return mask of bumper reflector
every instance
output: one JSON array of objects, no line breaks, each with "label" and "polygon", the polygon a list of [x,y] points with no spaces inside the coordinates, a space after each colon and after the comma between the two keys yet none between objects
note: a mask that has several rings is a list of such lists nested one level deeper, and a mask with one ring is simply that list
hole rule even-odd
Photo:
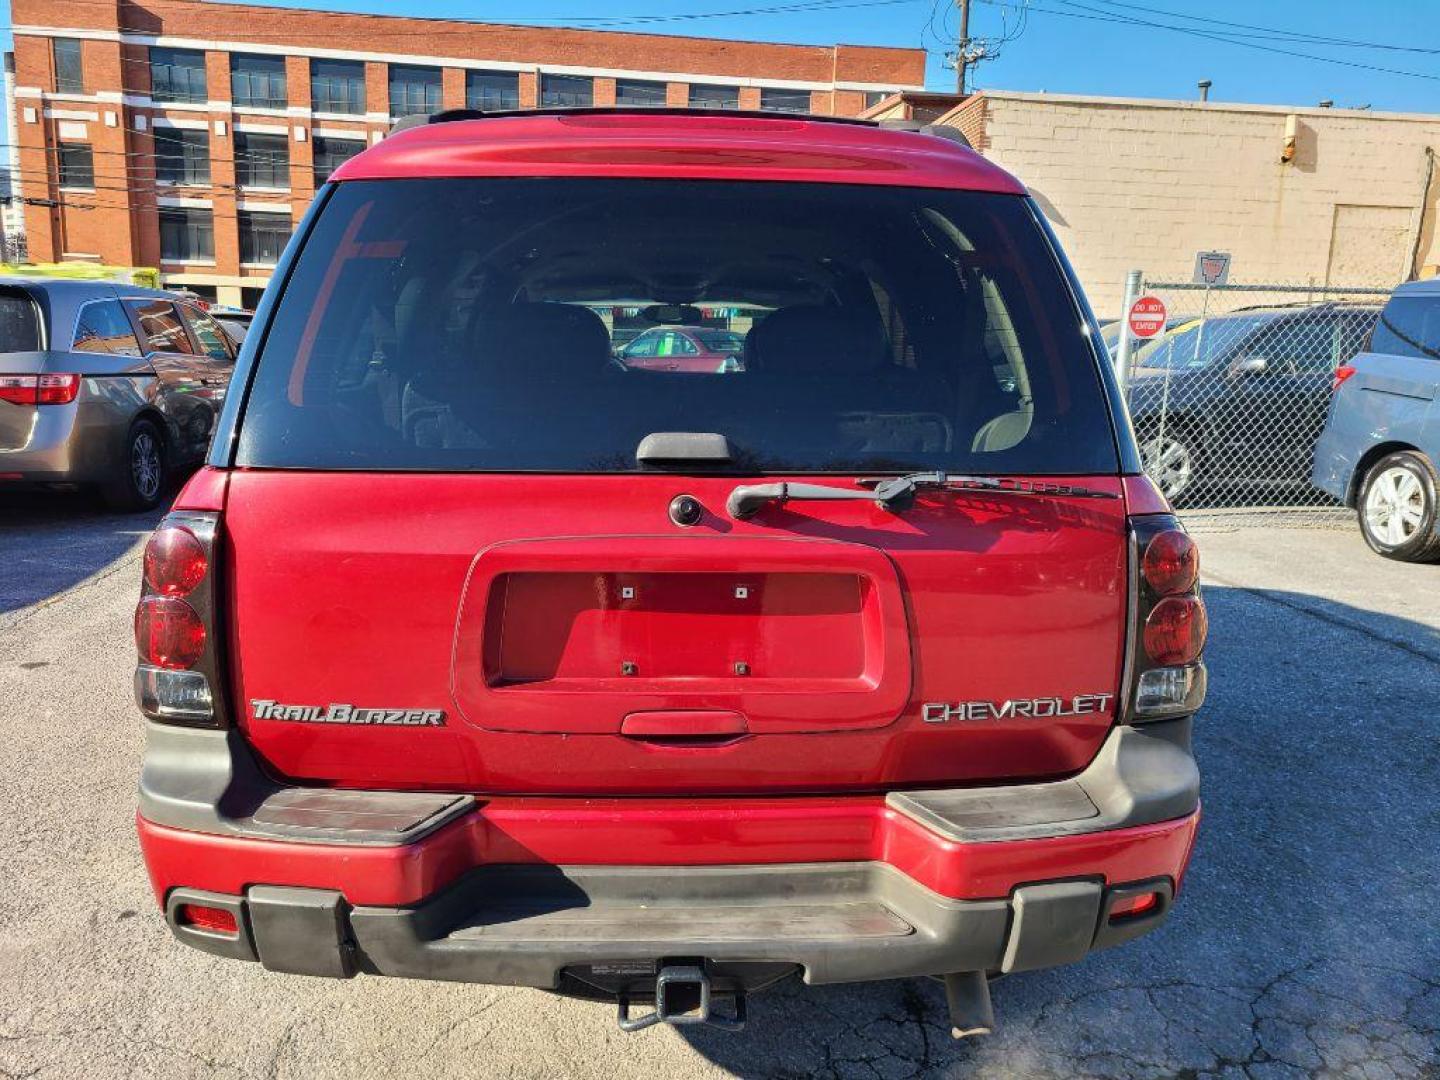
[{"label": "bumper reflector", "polygon": [[136,668],[135,689],[137,703],[142,712],[151,719],[170,722],[209,724],[214,720],[212,692],[206,676],[198,671],[164,669],[142,664]]},{"label": "bumper reflector", "polygon": [[182,904],[176,909],[175,918],[178,925],[192,927],[198,930],[215,933],[238,934],[238,923],[233,913],[221,908],[195,904]]},{"label": "bumper reflector", "polygon": [[1109,917],[1112,922],[1141,915],[1153,910],[1160,904],[1160,898],[1157,893],[1152,892],[1118,898],[1111,907]]}]

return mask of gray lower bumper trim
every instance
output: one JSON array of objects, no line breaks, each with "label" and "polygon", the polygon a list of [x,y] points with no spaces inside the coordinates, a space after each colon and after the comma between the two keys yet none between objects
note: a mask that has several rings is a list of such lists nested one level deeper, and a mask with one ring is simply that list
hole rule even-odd
[{"label": "gray lower bumper trim", "polygon": [[1191,719],[1187,717],[1143,726],[1115,726],[1090,766],[1072,779],[1039,784],[1028,783],[1013,786],[890,793],[887,804],[948,839],[966,844],[1069,835],[1145,825],[1187,816],[1199,803],[1199,774],[1191,749]]},{"label": "gray lower bumper trim", "polygon": [[388,846],[412,843],[472,809],[475,800],[469,795],[311,788],[281,785],[264,773],[238,731],[197,729],[149,722],[139,793],[140,815],[154,824],[204,833],[313,843]]},{"label": "gray lower bumper trim", "polygon": [[[712,867],[599,867],[495,866],[478,870],[415,908],[348,907],[338,893],[254,886],[243,901],[254,952],[268,968],[295,973],[344,977],[357,971],[390,976],[554,988],[568,966],[699,957],[715,962],[766,961],[798,965],[809,983],[840,983],[966,971],[1022,970],[1072,962],[1104,942],[1110,894],[1099,882],[1069,881],[1022,886],[1008,899],[965,901],[942,898],[884,863],[850,863]],[[1152,916],[1127,927],[1127,937],[1158,927],[1170,909],[1167,902]]]}]

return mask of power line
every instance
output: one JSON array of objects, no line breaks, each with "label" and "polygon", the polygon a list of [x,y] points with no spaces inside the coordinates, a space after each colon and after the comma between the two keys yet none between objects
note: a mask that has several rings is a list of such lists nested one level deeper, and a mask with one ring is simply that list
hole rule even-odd
[{"label": "power line", "polygon": [[[1440,75],[1393,68],[1334,57],[1321,56],[1247,40],[1240,36],[1208,31],[1127,16],[1121,13],[1092,8],[1071,0],[1054,1],[1081,10],[1073,11],[1029,5],[1031,11],[1075,19],[1170,31],[1220,43],[1234,45],[1260,51],[1357,69],[1440,82]],[[999,6],[1004,0],[978,0],[978,2]]]},{"label": "power line", "polygon": [[1431,55],[1440,55],[1440,48],[1402,45],[1332,37],[1193,15],[1172,10],[1121,2],[1121,0],[1099,0],[1108,7],[1123,8],[1235,29],[1248,30],[1294,41],[1354,48],[1407,52]]}]

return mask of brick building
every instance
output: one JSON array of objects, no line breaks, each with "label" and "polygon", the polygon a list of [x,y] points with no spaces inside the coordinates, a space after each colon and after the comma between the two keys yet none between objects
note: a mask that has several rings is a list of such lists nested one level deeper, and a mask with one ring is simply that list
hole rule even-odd
[{"label": "brick building", "polygon": [[[1197,251],[1217,249],[1232,252],[1232,282],[1389,287],[1404,279],[1434,275],[1440,267],[1440,167],[1440,115],[1220,102],[1134,99],[987,90],[974,94],[935,121],[958,128],[977,149],[1025,181],[1062,241],[1099,316],[1118,316],[1127,269],[1142,269],[1150,281],[1190,281]],[[871,116],[899,115],[907,95],[897,95],[868,110]]]},{"label": "brick building", "polygon": [[14,71],[10,76],[12,159],[31,262],[79,261],[159,268],[165,284],[193,288],[223,302],[253,304],[288,236],[322,181],[343,160],[383,137],[399,116],[467,106],[490,110],[585,105],[697,106],[856,115],[893,91],[923,87],[923,50],[843,45],[822,47],[253,7],[188,0],[13,1]]}]

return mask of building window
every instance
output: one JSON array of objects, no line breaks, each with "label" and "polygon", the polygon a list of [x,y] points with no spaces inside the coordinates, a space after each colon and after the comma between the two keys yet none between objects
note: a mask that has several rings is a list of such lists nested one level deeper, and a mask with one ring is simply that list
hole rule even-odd
[{"label": "building window", "polygon": [[329,137],[314,137],[313,145],[314,178],[317,185],[325,182],[336,168],[365,149],[367,143],[362,139],[349,139]]},{"label": "building window", "polygon": [[362,115],[365,111],[365,68],[361,61],[311,60],[311,77],[312,109],[316,112]]},{"label": "building window", "polygon": [[234,106],[241,108],[285,109],[288,103],[284,57],[231,54],[231,87]]},{"label": "building window", "polygon": [[243,187],[286,189],[290,187],[288,140],[287,135],[236,132],[233,142],[237,183]]},{"label": "building window", "polygon": [[887,91],[866,91],[863,96],[864,108],[868,110],[893,95]]},{"label": "building window", "polygon": [[442,80],[441,70],[437,68],[392,65],[389,70],[390,115],[395,118],[413,115],[427,115],[440,111],[442,94],[441,88]]},{"label": "building window", "polygon": [[584,76],[541,74],[541,107],[590,107],[593,103],[593,78]]},{"label": "building window", "polygon": [[504,111],[519,109],[519,78],[517,72],[466,71],[466,108],[486,111]]},{"label": "building window", "polygon": [[59,143],[57,149],[58,173],[59,187],[63,189],[94,190],[94,173],[92,147],[88,144],[74,143]]},{"label": "building window", "polygon": [[210,181],[209,131],[205,129],[177,129],[157,125],[154,130],[156,173],[157,182],[187,185],[208,185]]},{"label": "building window", "polygon": [[739,108],[739,87],[707,84],[692,84],[689,93],[689,107],[700,109],[724,109],[735,110]]},{"label": "building window", "polygon": [[152,99],[163,102],[202,103],[208,101],[204,54],[198,51],[151,47],[149,51]]},{"label": "building window", "polygon": [[640,80],[621,79],[616,81],[616,105],[628,107],[663,107],[666,103],[666,83]]},{"label": "building window", "polygon": [[213,228],[213,215],[211,209],[160,207],[159,216],[162,261],[204,261],[214,259]]},{"label": "building window", "polygon": [[56,93],[84,93],[84,85],[81,50],[81,43],[78,39],[56,38],[52,40],[52,53],[54,66],[55,88]]},{"label": "building window", "polygon": [[809,91],[802,90],[763,88],[761,92],[761,109],[767,111],[806,114],[810,112],[811,96]]},{"label": "building window", "polygon": [[242,264],[272,266],[277,263],[291,234],[291,216],[287,213],[239,211],[238,218]]}]

